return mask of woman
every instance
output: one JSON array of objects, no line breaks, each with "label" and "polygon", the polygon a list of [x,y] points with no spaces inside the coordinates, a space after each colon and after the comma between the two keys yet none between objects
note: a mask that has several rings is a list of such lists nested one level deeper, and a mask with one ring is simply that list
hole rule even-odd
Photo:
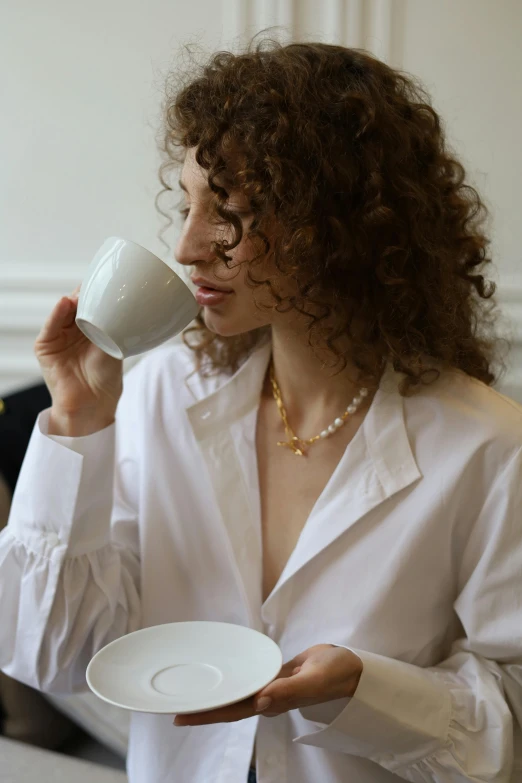
[{"label": "woman", "polygon": [[362,52],[324,44],[259,45],[238,56],[221,52],[166,102],[163,181],[168,192],[170,167],[180,160],[185,222],[174,254],[191,272],[203,313],[183,346],[165,347],[143,359],[122,382],[121,365],[87,342],[74,325],[76,296],[61,298],[36,341],[36,350],[53,402],[35,426],[2,545],[2,668],[43,691],[84,689],[85,668],[92,655],[111,640],[144,626],[195,619],[241,623],[263,631],[279,643],[286,662],[279,678],[246,702],[204,714],[183,717],[133,713],[128,765],[131,782],[245,783],[254,758],[259,783],[430,781],[516,781],[521,774],[522,662],[522,537],[520,533],[522,410],[490,388],[496,373],[489,284],[482,274],[488,261],[480,197],[464,181],[464,170],[446,149],[441,124],[421,86]]}]

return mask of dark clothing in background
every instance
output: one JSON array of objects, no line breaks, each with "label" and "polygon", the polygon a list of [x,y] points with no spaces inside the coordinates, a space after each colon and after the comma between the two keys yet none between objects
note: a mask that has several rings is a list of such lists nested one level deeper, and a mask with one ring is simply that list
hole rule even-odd
[{"label": "dark clothing in background", "polygon": [[7,395],[3,397],[0,403],[0,472],[9,486],[11,493],[13,493],[35,422],[40,412],[51,406],[51,398],[45,383],[39,383]]}]

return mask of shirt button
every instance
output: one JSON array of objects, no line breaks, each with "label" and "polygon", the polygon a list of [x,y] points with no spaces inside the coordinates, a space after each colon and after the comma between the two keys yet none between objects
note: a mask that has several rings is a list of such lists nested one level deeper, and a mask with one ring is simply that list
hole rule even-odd
[{"label": "shirt button", "polygon": [[48,542],[51,546],[55,546],[59,545],[60,541],[58,535],[52,532],[46,534],[46,537]]}]

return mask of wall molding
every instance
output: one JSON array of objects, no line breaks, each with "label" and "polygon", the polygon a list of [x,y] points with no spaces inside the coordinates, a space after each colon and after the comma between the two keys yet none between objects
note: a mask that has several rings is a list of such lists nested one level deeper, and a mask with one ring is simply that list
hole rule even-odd
[{"label": "wall molding", "polygon": [[85,266],[74,266],[56,263],[50,265],[39,262],[4,262],[0,267],[0,343],[1,347],[0,360],[0,395],[37,381],[41,378],[41,372],[33,350],[34,342],[42,326],[59,297],[73,291],[85,274]]},{"label": "wall molding", "polygon": [[[393,27],[392,22],[394,0],[321,0],[321,22],[320,39],[346,46],[367,49],[386,62],[391,59]],[[281,27],[280,35],[291,40],[295,39],[297,33],[308,40],[315,33],[315,25],[311,20],[307,23],[307,8],[297,0],[222,0],[223,28],[224,43],[233,48],[239,48],[256,33],[268,27],[277,26]]]},{"label": "wall molding", "polygon": [[58,263],[50,264],[39,262],[14,262],[0,264],[0,296],[6,291],[14,291],[19,290],[24,292],[29,289],[34,290],[46,290],[53,291],[60,287],[66,290],[74,290],[85,273],[86,266],[71,266],[65,263]]},{"label": "wall molding", "polygon": [[58,264],[50,265],[34,262],[28,263],[4,264],[0,269],[0,335],[7,331],[28,332],[38,329],[60,296],[70,293],[81,281],[85,273],[85,267],[73,267]]},{"label": "wall molding", "polygon": [[[501,280],[497,281],[497,287],[496,296],[502,315],[500,325],[500,332],[505,334],[511,340],[514,349],[519,350],[522,354],[522,274],[513,273],[504,275]],[[521,390],[522,388],[522,369],[520,373],[521,381]],[[522,355],[519,359],[522,365]]]},{"label": "wall molding", "polygon": [[378,58],[385,62],[389,63],[391,58],[393,29],[392,24],[393,0],[370,0],[365,6],[367,9],[367,31],[363,46],[375,54]]},{"label": "wall molding", "polygon": [[503,302],[510,303],[518,303],[522,301],[522,274],[513,273],[509,273],[502,276],[501,280],[497,280],[497,295]]}]

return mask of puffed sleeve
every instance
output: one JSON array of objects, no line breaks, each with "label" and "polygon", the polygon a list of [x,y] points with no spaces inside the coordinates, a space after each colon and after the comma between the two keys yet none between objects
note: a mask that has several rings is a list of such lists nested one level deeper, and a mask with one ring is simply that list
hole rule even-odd
[{"label": "puffed sleeve", "polygon": [[[295,741],[370,759],[401,778],[416,783],[460,783],[464,781],[507,783],[515,780],[513,774],[522,774],[521,724],[522,718],[522,454],[520,449],[497,476],[460,559],[459,592],[454,608],[462,624],[464,635],[455,645],[448,659],[433,667],[424,668],[361,650],[351,648],[363,660],[363,673],[354,696],[346,707],[328,724],[317,723],[318,731],[298,737]],[[307,720],[318,721],[313,708],[300,710]]]},{"label": "puffed sleeve", "polygon": [[14,494],[8,524],[0,535],[0,668],[8,675],[42,691],[68,693],[87,689],[85,671],[91,657],[107,643],[140,627],[140,576],[136,444],[131,440],[134,432],[132,392],[125,390],[134,386],[126,377],[115,424],[87,437],[67,438],[47,435],[49,409],[40,414],[34,428]]}]

